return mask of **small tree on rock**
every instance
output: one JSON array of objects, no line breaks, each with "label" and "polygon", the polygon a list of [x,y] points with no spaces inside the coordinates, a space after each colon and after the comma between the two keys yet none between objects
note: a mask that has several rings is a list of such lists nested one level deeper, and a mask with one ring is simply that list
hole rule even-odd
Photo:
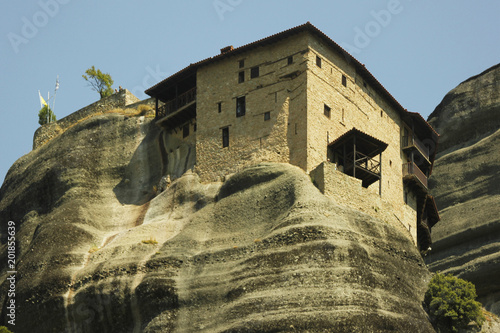
[{"label": "small tree on rock", "polygon": [[438,273],[430,280],[429,287],[425,295],[424,303],[434,326],[438,332],[457,332],[461,328],[465,328],[473,320],[480,328],[484,320],[481,304],[474,299],[477,297],[474,284],[449,274],[445,275]]},{"label": "small tree on rock", "polygon": [[55,115],[48,105],[46,103],[39,112],[38,117],[39,115],[39,123],[40,125],[44,125],[48,123],[54,122],[56,121],[56,117]]},{"label": "small tree on rock", "polygon": [[100,69],[95,70],[95,65],[85,71],[86,75],[81,75],[88,83],[91,88],[100,94],[101,99],[113,94],[112,86],[114,82],[110,74],[106,73],[102,73]]}]

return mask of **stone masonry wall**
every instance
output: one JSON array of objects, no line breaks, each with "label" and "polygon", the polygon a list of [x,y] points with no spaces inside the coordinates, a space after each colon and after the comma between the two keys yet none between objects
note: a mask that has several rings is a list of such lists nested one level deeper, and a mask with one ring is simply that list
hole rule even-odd
[{"label": "stone masonry wall", "polygon": [[[308,110],[307,119],[308,144],[307,167],[306,171],[311,171],[319,164],[327,160],[327,145],[346,132],[354,127],[388,144],[387,148],[382,154],[382,198],[388,202],[392,203],[395,214],[402,219],[407,216],[403,193],[402,169],[403,159],[400,143],[402,121],[398,113],[386,101],[357,74],[355,68],[346,62],[345,58],[324,45],[316,38],[311,36],[310,41],[311,48],[308,57],[307,85],[308,93],[307,106]],[[367,189],[378,195],[379,189],[379,182],[375,182]],[[324,111],[325,105],[331,108],[330,117],[325,116]],[[342,85],[342,75],[346,76],[347,86]],[[321,58],[321,67],[317,66],[316,61],[317,57]],[[412,229],[416,229],[416,220],[414,220]]]},{"label": "stone masonry wall", "polygon": [[105,112],[117,108],[124,108],[129,105],[136,107],[141,104],[143,104],[154,107],[154,101],[151,99],[141,101],[126,89],[123,89],[112,95],[87,106],[55,122],[44,125],[37,129],[34,135],[33,144],[33,150],[41,146],[48,141],[59,135],[72,125],[81,120],[92,115]]},{"label": "stone masonry wall", "polygon": [[[291,163],[305,168],[306,152],[306,125],[305,121],[306,103],[306,61],[304,57],[307,50],[307,40],[299,35],[273,45],[272,49],[265,47],[260,47],[243,54],[237,55],[198,69],[197,80],[197,138],[196,149],[197,171],[203,181],[213,181],[251,165],[263,161]],[[236,99],[241,96],[246,96],[246,112],[244,116],[236,117]],[[229,147],[222,147],[222,128],[229,128]],[[259,76],[254,78],[249,77],[253,66],[259,66]],[[245,81],[238,84],[238,73],[244,71]],[[289,64],[287,59],[293,56],[293,63]],[[244,60],[243,68],[239,67],[240,60]],[[221,103],[221,113],[218,112],[218,103]],[[266,120],[265,115],[268,111],[270,117]]]},{"label": "stone masonry wall", "polygon": [[403,214],[396,214],[394,210],[394,205],[368,189],[362,187],[361,180],[347,175],[337,170],[335,164],[327,162],[323,162],[310,172],[311,179],[321,192],[334,200],[337,204],[355,209],[377,218],[387,221],[396,220],[402,225],[411,236],[416,245],[417,240],[416,217],[416,210],[409,205],[403,208]]}]

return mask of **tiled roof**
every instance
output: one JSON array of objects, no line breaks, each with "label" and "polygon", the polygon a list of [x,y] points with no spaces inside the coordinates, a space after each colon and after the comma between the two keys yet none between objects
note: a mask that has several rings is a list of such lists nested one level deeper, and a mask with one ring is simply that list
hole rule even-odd
[{"label": "tiled roof", "polygon": [[183,69],[155,85],[144,92],[154,98],[155,90],[167,85],[184,74],[194,73],[200,67],[250,50],[257,47],[277,42],[286,38],[292,35],[307,31],[311,32],[323,40],[332,48],[343,55],[348,63],[352,63],[356,69],[365,79],[373,87],[386,97],[391,104],[400,112],[402,116],[408,116],[422,125],[428,128],[436,137],[436,142],[439,134],[417,113],[407,111],[366,68],[366,67],[344,49],[311,23],[309,22],[304,24],[239,47],[212,57],[200,61],[189,65]]}]

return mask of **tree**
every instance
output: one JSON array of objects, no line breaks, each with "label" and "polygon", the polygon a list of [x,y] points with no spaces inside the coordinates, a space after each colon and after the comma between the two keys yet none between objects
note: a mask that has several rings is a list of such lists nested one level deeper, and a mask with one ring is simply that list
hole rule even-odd
[{"label": "tree", "polygon": [[48,123],[54,122],[56,121],[56,117],[55,115],[48,105],[46,103],[39,112],[39,123],[40,125],[44,125]]},{"label": "tree", "polygon": [[472,320],[481,328],[484,318],[482,311],[481,304],[474,299],[477,297],[474,284],[449,274],[445,275],[438,273],[430,280],[429,287],[425,295],[424,303],[435,328],[440,332],[457,332],[461,328],[465,328]]},{"label": "tree", "polygon": [[91,88],[100,94],[101,99],[113,94],[112,86],[114,82],[110,74],[106,73],[102,73],[100,69],[96,70],[94,66],[93,66],[85,71],[86,75],[81,75],[88,83]]}]

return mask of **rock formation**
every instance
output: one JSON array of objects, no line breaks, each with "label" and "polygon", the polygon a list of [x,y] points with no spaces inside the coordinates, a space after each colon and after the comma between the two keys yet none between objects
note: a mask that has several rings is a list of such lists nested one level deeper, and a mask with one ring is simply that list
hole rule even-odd
[{"label": "rock formation", "polygon": [[[12,166],[0,191],[1,248],[2,258],[6,258],[6,221],[13,220],[17,227],[16,332],[311,332],[434,332],[421,305],[430,275],[409,235],[391,223],[339,205],[319,192],[301,169],[285,164],[260,164],[230,177],[223,183],[200,184],[196,174],[189,172],[176,180],[163,192],[155,193],[164,170],[159,134],[151,118],[106,114],[86,119],[20,159]],[[3,306],[1,317],[6,325],[7,283],[3,282],[0,297]],[[1,262],[2,281],[6,281],[6,262]]]},{"label": "rock formation", "polygon": [[431,270],[448,272],[475,283],[480,300],[487,309],[500,315],[500,285],[498,281],[500,274],[500,65],[496,65],[480,74],[465,81],[447,94],[428,119],[431,124],[441,135],[439,150],[430,182],[431,191],[435,197],[442,220],[432,230],[433,244],[431,254],[425,259]]}]

